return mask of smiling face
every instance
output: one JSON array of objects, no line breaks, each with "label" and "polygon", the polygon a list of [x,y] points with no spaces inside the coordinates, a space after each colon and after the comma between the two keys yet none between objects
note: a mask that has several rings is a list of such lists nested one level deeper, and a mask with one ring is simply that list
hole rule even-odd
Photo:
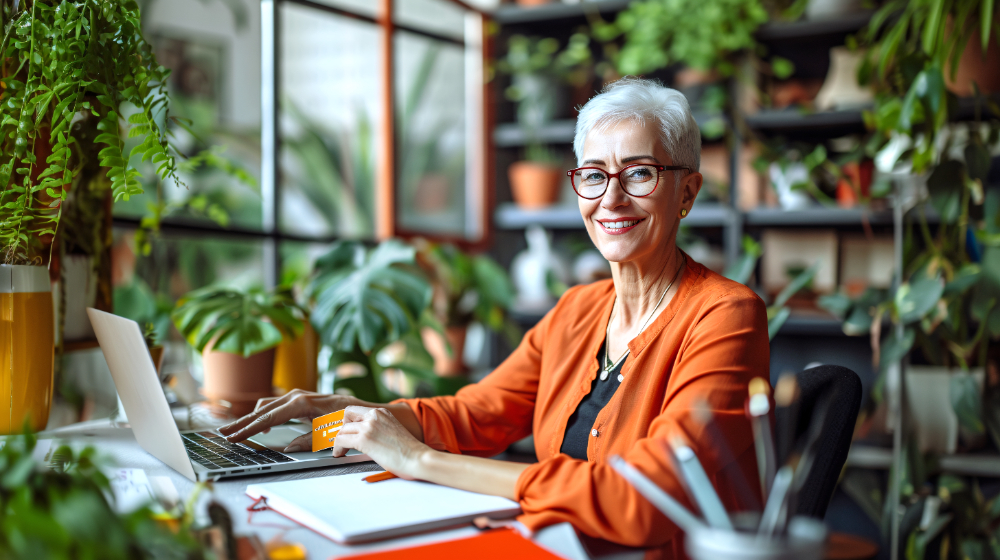
[{"label": "smiling face", "polygon": [[[641,262],[659,262],[673,251],[681,209],[690,210],[703,181],[700,173],[681,171],[661,171],[658,186],[649,196],[633,198],[624,191],[618,179],[612,179],[603,197],[591,200],[578,197],[579,206],[590,238],[605,258],[612,263]],[[655,126],[643,126],[629,122],[621,122],[599,129],[595,127],[587,136],[584,144],[582,166],[594,166],[616,174],[625,166],[643,163],[669,166],[674,164],[671,157],[661,144]],[[681,174],[680,184],[675,186],[676,174]]]}]

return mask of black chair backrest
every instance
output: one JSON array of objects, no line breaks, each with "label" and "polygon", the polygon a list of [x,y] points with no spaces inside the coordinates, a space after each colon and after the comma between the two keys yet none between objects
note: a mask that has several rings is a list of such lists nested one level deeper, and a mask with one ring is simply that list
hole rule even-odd
[{"label": "black chair backrest", "polygon": [[[815,428],[817,437],[811,467],[799,493],[795,510],[797,514],[823,519],[849,451],[862,396],[862,384],[856,373],[844,367],[832,365],[824,365],[802,371],[796,375],[799,392],[798,405],[775,410],[778,428],[776,433],[777,450],[787,456],[779,457],[779,465],[785,462],[790,450],[794,450],[797,441],[801,452],[802,443],[809,438],[810,427],[815,417],[818,422]],[[794,430],[782,430],[782,426],[789,427],[794,426]]]}]

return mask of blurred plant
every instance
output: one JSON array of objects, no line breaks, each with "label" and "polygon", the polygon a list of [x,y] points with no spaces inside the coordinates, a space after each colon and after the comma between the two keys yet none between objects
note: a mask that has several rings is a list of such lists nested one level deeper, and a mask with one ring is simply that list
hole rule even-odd
[{"label": "blurred plant", "polygon": [[[91,142],[105,146],[97,155],[106,172],[115,201],[142,193],[138,171],[129,158],[136,157],[154,162],[158,176],[177,180],[177,155],[164,124],[170,120],[165,80],[169,71],[158,65],[140,31],[140,17],[137,5],[131,0],[84,1],[4,0],[0,5],[5,35],[0,49],[4,59],[0,73],[0,146],[0,238],[6,263],[42,263],[45,246],[58,229],[67,190],[79,179],[82,163],[78,129],[70,126],[77,115],[86,112],[99,119],[96,127],[100,132]],[[129,117],[129,136],[143,139],[126,157],[120,133],[120,107],[127,102],[140,109]]]},{"label": "blurred plant", "polygon": [[[939,134],[956,115],[958,107],[957,97],[945,87],[944,69],[949,68],[954,79],[958,64],[970,38],[978,31],[984,53],[987,48],[996,23],[994,15],[995,0],[958,0],[947,2],[932,0],[892,0],[882,5],[860,35],[861,45],[867,47],[865,60],[859,69],[859,84],[875,86],[877,94],[874,110],[864,112],[866,124],[876,132],[873,142],[882,149],[880,167],[888,172],[901,160],[909,162],[915,174],[932,169],[942,154],[942,144],[938,139]],[[978,115],[985,107],[994,117],[1000,117],[1000,109],[994,101],[979,99]],[[991,134],[995,141],[997,125],[994,119]]]},{"label": "blurred plant", "polygon": [[557,89],[560,82],[583,84],[589,74],[590,53],[587,47],[589,39],[586,35],[577,33],[571,37],[565,50],[559,52],[559,42],[553,38],[543,38],[514,35],[509,38],[507,55],[498,62],[498,70],[512,76],[512,85],[505,90],[506,99],[517,103],[517,120],[527,138],[525,156],[528,161],[549,164],[558,163],[559,159],[544,143],[540,137],[541,129],[554,118],[559,108],[560,101]]},{"label": "blurred plant", "polygon": [[212,343],[212,350],[237,354],[247,357],[277,346],[287,337],[291,340],[302,334],[305,313],[294,301],[290,294],[281,291],[273,293],[257,289],[242,290],[210,286],[192,292],[180,299],[171,315],[176,327],[199,353],[204,351],[208,344]]},{"label": "blurred plant", "polygon": [[418,333],[422,316],[430,303],[432,290],[416,263],[416,250],[398,240],[388,240],[371,249],[356,241],[336,242],[328,253],[316,261],[313,279],[309,288],[309,295],[314,304],[310,317],[323,343],[331,351],[330,370],[347,363],[359,364],[366,371],[363,375],[336,379],[335,389],[347,389],[360,398],[377,402],[386,402],[396,396],[382,383],[382,372],[391,367],[422,378],[433,379],[434,372],[406,364],[395,364],[377,359],[389,345],[402,340],[405,344],[421,347]]},{"label": "blurred plant", "polygon": [[99,467],[94,448],[88,447],[78,452],[65,445],[55,449],[49,466],[32,456],[37,440],[33,434],[9,437],[0,451],[0,549],[4,558],[17,559],[135,558],[193,560],[207,557],[190,530],[191,517],[185,516],[176,531],[171,531],[147,506],[126,514],[117,514],[109,503],[110,487],[108,480]]},{"label": "blurred plant", "polygon": [[[787,306],[788,301],[802,290],[808,288],[812,281],[819,266],[818,262],[800,271],[792,279],[777,295],[771,305],[767,307],[768,329],[769,340],[775,336],[790,316],[791,311]],[[748,283],[763,252],[761,245],[748,235],[744,235],[742,242],[742,255],[728,267],[724,274],[727,278],[744,284]]]},{"label": "blurred plant", "polygon": [[487,255],[468,255],[453,245],[436,243],[424,240],[416,240],[418,262],[431,278],[433,289],[431,308],[435,318],[445,327],[466,326],[475,320],[491,330],[504,334],[512,346],[516,346],[521,337],[520,329],[507,315],[514,301],[514,289],[504,269]]},{"label": "blurred plant", "polygon": [[361,109],[355,111],[356,124],[350,132],[325,130],[292,103],[286,101],[285,110],[295,122],[300,133],[286,136],[282,142],[301,165],[301,173],[293,173],[294,185],[326,221],[330,229],[347,237],[370,238],[374,233],[374,198],[375,172],[372,148],[372,128],[366,112]]}]

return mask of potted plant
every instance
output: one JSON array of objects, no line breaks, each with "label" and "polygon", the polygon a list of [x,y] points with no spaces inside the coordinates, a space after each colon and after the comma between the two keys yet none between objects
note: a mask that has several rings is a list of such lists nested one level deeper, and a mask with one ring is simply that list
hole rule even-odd
[{"label": "potted plant", "polygon": [[514,163],[507,169],[514,201],[523,208],[534,209],[548,206],[558,202],[563,182],[563,175],[559,159],[546,145],[542,136],[542,129],[554,119],[560,109],[567,104],[559,83],[567,70],[566,61],[575,66],[575,59],[559,56],[559,42],[552,38],[530,38],[523,35],[514,35],[509,39],[507,55],[497,64],[500,70],[511,75],[511,85],[505,91],[506,98],[516,103],[517,121],[526,140],[525,159]]},{"label": "potted plant", "polygon": [[0,487],[0,545],[4,558],[17,559],[52,558],[177,558],[195,560],[210,557],[192,530],[193,517],[186,512],[176,524],[146,507],[120,513],[115,511],[110,484],[92,446],[76,452],[66,445],[53,450],[52,460],[44,463],[33,457],[37,440],[32,434],[9,438],[0,452],[0,477],[4,482]]},{"label": "potted plant", "polygon": [[467,370],[462,360],[468,326],[475,321],[492,330],[503,333],[513,345],[520,339],[519,329],[506,315],[513,302],[514,289],[505,271],[487,255],[469,255],[452,245],[419,240],[415,243],[418,250],[418,261],[431,278],[433,289],[431,312],[442,329],[425,326],[420,330],[424,345],[433,357],[435,374],[445,377],[461,377]]},{"label": "potted plant", "polygon": [[286,292],[272,293],[257,289],[243,290],[221,287],[206,287],[192,292],[179,300],[172,314],[174,324],[196,350],[202,354],[204,369],[203,393],[206,397],[228,409],[231,414],[238,417],[252,411],[258,399],[273,396],[272,382],[275,348],[284,340],[290,340],[302,335],[304,312]]},{"label": "potted plant", "polygon": [[[825,297],[822,304],[842,318],[847,334],[870,334],[875,365],[882,376],[915,348],[922,350],[912,360],[928,364],[907,367],[906,395],[916,423],[916,434],[921,451],[954,453],[961,433],[981,439],[987,433],[998,434],[995,415],[984,415],[983,368],[990,343],[1000,338],[1000,222],[1000,193],[984,188],[991,160],[990,149],[1000,134],[999,109],[979,98],[977,116],[990,116],[988,123],[954,124],[958,98],[946,88],[946,69],[960,58],[972,33],[970,25],[983,22],[981,39],[984,46],[990,39],[993,1],[965,0],[956,3],[890,2],[877,12],[862,37],[872,55],[858,72],[860,81],[872,83],[876,89],[876,105],[864,116],[873,133],[868,145],[874,148],[876,166],[882,173],[893,174],[906,186],[900,197],[916,210],[907,224],[899,289],[883,294],[870,291],[853,301],[841,294]],[[963,33],[954,33],[947,21],[963,21]],[[937,225],[927,218],[928,205],[937,215]],[[894,327],[883,337],[883,318]]]},{"label": "potted plant", "polygon": [[[0,276],[17,283],[2,296],[11,300],[5,304],[15,311],[10,324],[14,335],[1,337],[0,352],[12,357],[5,375],[12,382],[0,388],[0,400],[10,400],[11,395],[28,395],[28,399],[18,399],[9,424],[0,424],[0,431],[8,433],[19,428],[23,415],[30,415],[33,429],[44,429],[51,400],[54,333],[49,278],[45,265],[49,264],[67,193],[78,186],[91,146],[99,146],[96,156],[116,200],[143,192],[130,157],[153,161],[161,177],[176,177],[176,158],[161,123],[170,118],[166,111],[165,69],[158,65],[140,31],[140,17],[136,2],[124,0],[86,0],[79,2],[48,0],[2,0],[0,12],[6,32],[0,47],[0,243],[3,255]],[[142,141],[129,154],[124,153],[120,132],[126,117],[131,126],[128,134]],[[94,118],[98,134],[90,137],[84,127],[73,126],[74,120],[87,114]],[[137,111],[124,116],[120,107],[128,101]],[[19,333],[31,333],[30,340],[21,340]]]},{"label": "potted plant", "polygon": [[393,370],[433,382],[436,375],[423,364],[410,362],[388,347],[398,342],[411,349],[422,350],[419,340],[419,328],[422,316],[430,305],[432,289],[416,263],[416,249],[392,238],[371,249],[356,241],[342,241],[335,244],[328,253],[316,261],[308,292],[312,308],[310,318],[324,345],[330,349],[330,369],[338,372],[334,387],[336,391],[348,391],[361,399],[376,402],[387,402],[399,395],[385,385],[383,372]]}]

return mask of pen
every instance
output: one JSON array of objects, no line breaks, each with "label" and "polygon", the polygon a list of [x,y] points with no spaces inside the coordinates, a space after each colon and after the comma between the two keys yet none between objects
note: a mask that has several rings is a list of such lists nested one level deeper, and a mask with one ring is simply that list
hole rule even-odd
[{"label": "pen", "polygon": [[776,467],[773,441],[768,413],[770,412],[769,387],[767,380],[758,377],[750,381],[748,389],[750,394],[747,403],[747,412],[751,419],[760,480],[763,496],[769,496],[772,482],[775,475]]},{"label": "pen", "polygon": [[724,529],[733,530],[732,524],[718,495],[693,450],[679,438],[671,439],[671,445],[676,462],[686,482],[692,496],[710,526]]},{"label": "pen", "polygon": [[610,465],[640,493],[681,529],[686,533],[705,527],[704,523],[674,498],[665,492],[654,483],[619,456],[615,455],[610,458]]},{"label": "pen", "polygon": [[777,423],[775,432],[776,460],[779,465],[788,461],[794,448],[796,436],[796,428],[798,424],[799,388],[794,374],[784,374],[779,379],[774,390],[775,411]]},{"label": "pen", "polygon": [[784,528],[784,517],[787,517],[787,503],[790,497],[791,490],[794,474],[793,467],[784,465],[778,472],[775,477],[771,493],[768,498],[758,529],[758,538],[771,538],[779,527]]},{"label": "pen", "polygon": [[368,476],[362,479],[369,483],[373,483],[391,479],[399,477],[388,471],[383,472]]}]

